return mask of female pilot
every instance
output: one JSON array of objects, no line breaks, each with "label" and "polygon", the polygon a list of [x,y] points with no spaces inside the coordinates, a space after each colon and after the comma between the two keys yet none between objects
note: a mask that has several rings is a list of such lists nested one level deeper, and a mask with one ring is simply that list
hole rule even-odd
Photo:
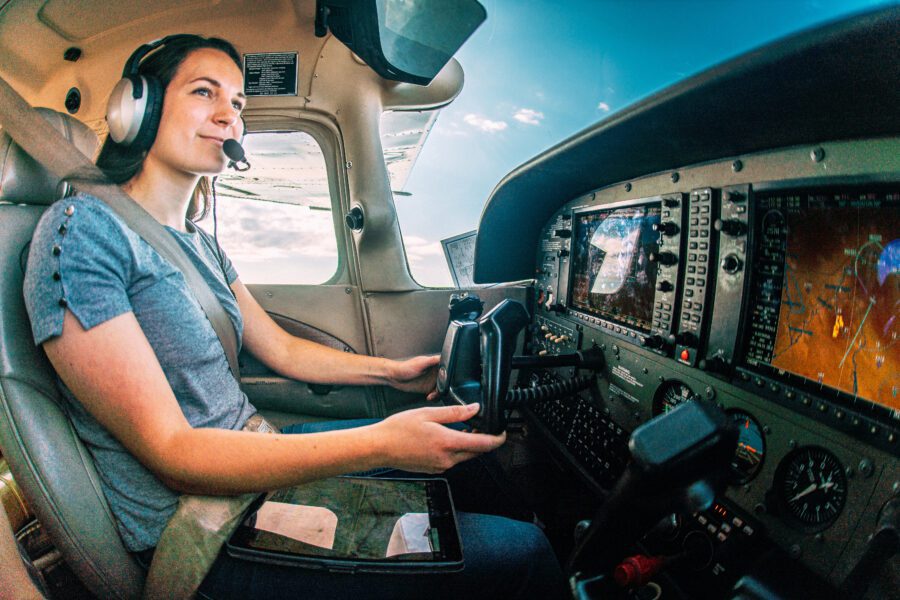
[{"label": "female pilot", "polygon": [[[36,344],[42,344],[56,371],[72,422],[93,456],[125,546],[146,563],[176,506],[179,493],[228,494],[264,491],[346,473],[385,467],[435,474],[502,445],[505,437],[458,431],[443,425],[470,419],[478,407],[431,407],[409,410],[361,427],[296,435],[253,433],[241,429],[256,411],[231,374],[220,343],[180,273],[130,229],[102,201],[83,195],[58,202],[47,210],[34,234],[25,282],[26,300]],[[209,236],[186,220],[204,213],[208,179],[224,169],[223,140],[242,137],[243,85],[240,56],[228,42],[194,36],[176,36],[140,62],[139,73],[157,77],[164,93],[158,127],[143,142],[126,147],[107,139],[97,164],[176,239],[210,285],[233,322],[240,343],[277,374],[309,382],[363,385],[386,384],[398,389],[426,393],[434,387],[435,357],[395,361],[340,352],[288,335],[259,306]],[[494,516],[460,513],[459,520],[467,567],[460,573],[421,576],[339,575],[246,562],[222,553],[199,590],[211,597],[436,597],[556,596],[563,589],[561,572],[545,538],[534,525]]]}]

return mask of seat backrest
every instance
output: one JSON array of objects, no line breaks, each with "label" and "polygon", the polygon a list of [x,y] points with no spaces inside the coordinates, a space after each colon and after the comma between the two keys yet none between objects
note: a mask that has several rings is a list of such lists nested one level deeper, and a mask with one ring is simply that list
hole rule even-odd
[{"label": "seat backrest", "polygon": [[[0,303],[0,447],[19,486],[48,535],[74,572],[96,596],[103,598],[139,598],[145,574],[120,541],[115,522],[104,497],[91,456],[77,436],[62,406],[53,370],[42,349],[34,345],[23,297],[23,279],[28,248],[34,229],[45,208],[67,192],[67,186],[28,156],[0,129]],[[71,117],[46,109],[37,109],[86,156],[93,157],[97,147],[97,137],[87,126]]]}]

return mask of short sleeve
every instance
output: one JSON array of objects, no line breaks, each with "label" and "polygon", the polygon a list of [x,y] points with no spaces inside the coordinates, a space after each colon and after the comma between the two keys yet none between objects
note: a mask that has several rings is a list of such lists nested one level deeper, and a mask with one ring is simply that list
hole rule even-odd
[{"label": "short sleeve", "polygon": [[90,329],[121,314],[132,311],[128,293],[128,284],[134,263],[132,247],[120,224],[95,199],[79,197],[60,200],[47,210],[36,228],[30,248],[24,285],[26,307],[30,316],[34,340],[37,345],[61,334],[65,310],[69,309],[85,329]]},{"label": "short sleeve", "polygon": [[194,223],[194,226],[203,238],[204,244],[209,251],[214,260],[218,263],[218,256],[221,256],[223,269],[225,274],[227,284],[230,286],[239,276],[233,264],[222,247],[217,242],[215,238],[204,229]]}]

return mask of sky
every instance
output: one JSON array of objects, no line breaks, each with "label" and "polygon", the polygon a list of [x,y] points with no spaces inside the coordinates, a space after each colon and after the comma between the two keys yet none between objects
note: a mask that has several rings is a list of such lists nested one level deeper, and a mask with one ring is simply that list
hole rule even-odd
[{"label": "sky", "polygon": [[489,17],[456,55],[465,72],[465,87],[457,99],[440,113],[403,190],[411,195],[394,196],[412,274],[424,286],[452,286],[439,240],[476,229],[483,207],[497,183],[514,168],[570,136],[654,92],[734,56],[788,34],[848,14],[889,3],[878,0],[693,0],[482,0]]}]

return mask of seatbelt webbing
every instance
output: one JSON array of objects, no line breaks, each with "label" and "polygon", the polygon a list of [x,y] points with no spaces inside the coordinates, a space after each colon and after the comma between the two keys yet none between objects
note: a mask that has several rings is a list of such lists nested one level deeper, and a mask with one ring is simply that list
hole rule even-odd
[{"label": "seatbelt webbing", "polygon": [[183,274],[187,283],[218,336],[233,375],[240,382],[236,333],[231,320],[207,283],[175,239],[162,225],[119,187],[108,180],[100,170],[59,132],[39,114],[0,76],[0,123],[7,134],[29,155],[57,177],[67,181],[79,190],[106,202],[128,226]]}]

